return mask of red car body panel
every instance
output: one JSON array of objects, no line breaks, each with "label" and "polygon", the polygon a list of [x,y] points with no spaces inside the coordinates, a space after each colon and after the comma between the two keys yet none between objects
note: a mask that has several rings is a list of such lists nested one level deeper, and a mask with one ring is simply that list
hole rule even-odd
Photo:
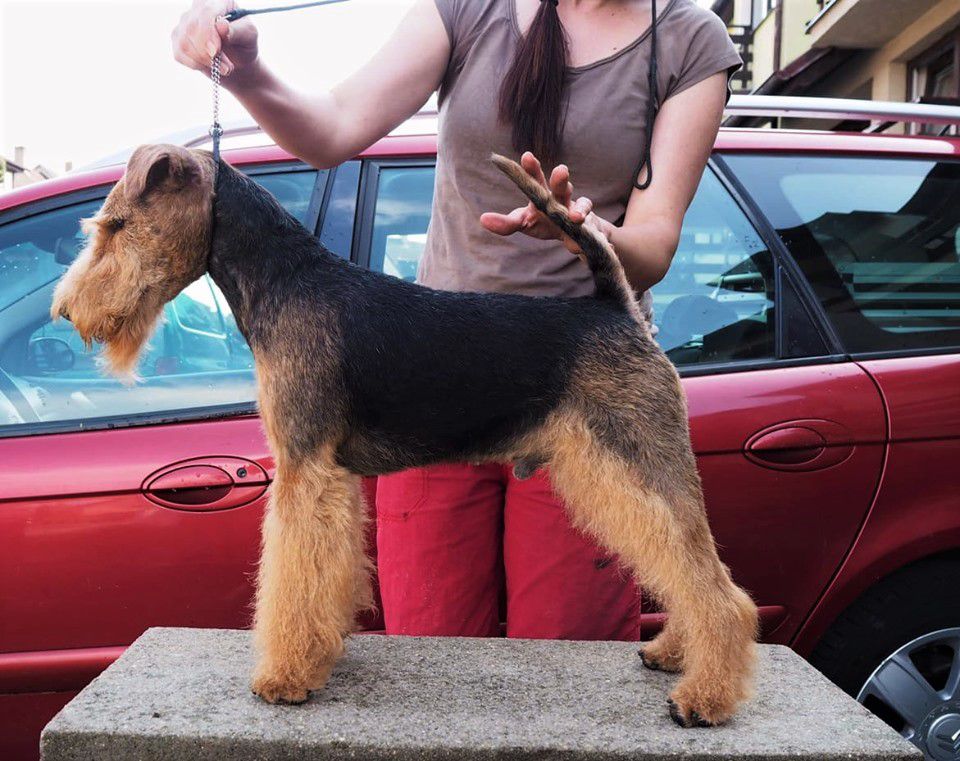
[{"label": "red car body panel", "polygon": [[[960,156],[960,139],[911,136],[843,134],[807,131],[737,129],[722,129],[714,146],[717,151],[864,153],[899,155],[917,155],[946,158]],[[84,172],[77,172],[0,194],[0,211],[54,196],[115,182],[122,174],[123,166],[112,166]],[[362,153],[361,158],[419,156],[430,157],[436,155],[436,136],[431,134],[386,137]],[[276,146],[224,150],[223,157],[236,166],[274,162],[295,161],[295,157]]]},{"label": "red car body panel", "polygon": [[[808,653],[833,619],[877,579],[916,559],[960,548],[960,513],[954,473],[960,458],[960,358],[954,355],[844,362],[685,378],[693,441],[702,474],[712,526],[725,561],[761,606],[765,639]],[[0,440],[0,580],[0,749],[4,758],[36,758],[36,738],[43,724],[148,625],[244,627],[248,624],[264,497],[232,509],[203,514],[160,506],[143,494],[144,479],[165,466],[196,458],[243,457],[272,474],[272,461],[257,417],[250,416]],[[717,139],[717,150],[960,157],[959,140],[897,136],[724,129]],[[751,455],[747,446],[765,433],[810,428],[826,437],[825,453],[808,467],[770,467]],[[117,181],[122,166],[71,175],[0,195],[0,212]],[[363,154],[366,158],[434,156],[437,147],[434,134],[385,138]],[[237,166],[292,161],[293,157],[274,146],[225,151],[224,156]],[[951,404],[931,403],[930,387],[958,391]],[[663,618],[655,613],[644,616],[644,636],[657,631]],[[364,621],[368,630],[383,627],[376,617]],[[365,483],[372,502],[376,481]],[[141,564],[125,562],[132,556],[145,559]],[[769,547],[779,548],[772,565]]]},{"label": "red car body panel", "polygon": [[[55,196],[116,182],[123,174],[124,166],[116,165],[88,171],[80,171],[0,194],[0,211]],[[361,154],[359,158],[394,157],[413,157],[417,156],[432,157],[436,155],[436,137],[432,135],[415,135],[411,136],[392,136],[382,140]],[[223,159],[235,166],[242,167],[248,165],[290,162],[299,160],[276,145],[228,150],[222,150]]]},{"label": "red car body panel", "polygon": [[719,151],[739,151],[773,153],[864,153],[879,155],[927,156],[945,158],[960,156],[960,141],[955,138],[937,138],[921,136],[888,135],[791,130],[722,129],[715,144],[715,149]]},{"label": "red car body panel", "polygon": [[[78,693],[80,689],[64,692],[35,692],[20,694],[0,694],[0,748],[4,761],[35,761],[39,756],[39,738],[42,730],[52,717]],[[91,673],[84,684],[96,676],[99,672]]]},{"label": "red car body panel", "polygon": [[[960,466],[960,355],[946,355],[873,360],[862,362],[862,367],[874,378],[886,402],[890,440],[878,494],[857,541],[830,586],[792,643],[797,652],[808,655],[834,618],[877,580],[908,564],[927,557],[950,552],[960,556],[960,491],[956,469]],[[930,389],[944,389],[946,394],[931,394]]]},{"label": "red car body panel", "polygon": [[[856,537],[875,495],[884,454],[885,416],[877,390],[865,372],[851,362],[683,379],[688,399],[692,438],[703,482],[711,525],[723,559],[731,568],[738,583],[744,586],[759,604],[781,606],[785,613],[774,631],[765,631],[766,640],[787,645],[818,599]],[[815,420],[829,421],[841,426],[828,444],[845,455],[843,462],[812,470],[774,470],[745,458],[744,445],[758,432],[776,424]],[[822,505],[815,522],[810,521],[811,505]],[[771,566],[770,546],[777,546],[776,566]]]},{"label": "red car body panel", "polygon": [[122,654],[124,646],[93,648],[77,648],[66,650],[27,652],[0,654],[0,671],[3,675],[5,691],[16,694],[28,692],[59,692],[72,689],[89,681]]},{"label": "red car body panel", "polygon": [[[141,620],[170,620],[174,625],[234,627],[249,624],[250,576],[255,570],[263,498],[243,507],[212,513],[198,513],[163,508],[148,500],[140,490],[145,478],[160,466],[190,458],[232,454],[259,463],[268,471],[273,467],[258,418],[245,418],[0,440],[0,457],[9,464],[0,477],[0,493],[6,499],[0,512],[0,536],[13,538],[0,558],[0,577],[15,580],[13,595],[5,593],[0,600],[0,652],[110,646],[128,643],[142,633]],[[65,599],[60,590],[68,573],[75,596]],[[17,536],[24,525],[30,530]]]}]

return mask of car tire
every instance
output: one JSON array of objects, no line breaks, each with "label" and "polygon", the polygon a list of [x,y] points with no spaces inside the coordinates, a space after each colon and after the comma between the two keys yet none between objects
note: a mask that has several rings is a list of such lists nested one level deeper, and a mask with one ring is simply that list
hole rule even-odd
[{"label": "car tire", "polygon": [[868,679],[881,662],[904,645],[919,637],[936,631],[960,626],[960,556],[947,556],[920,561],[883,579],[868,590],[836,619],[818,643],[809,659],[810,663],[847,693],[855,697]]}]

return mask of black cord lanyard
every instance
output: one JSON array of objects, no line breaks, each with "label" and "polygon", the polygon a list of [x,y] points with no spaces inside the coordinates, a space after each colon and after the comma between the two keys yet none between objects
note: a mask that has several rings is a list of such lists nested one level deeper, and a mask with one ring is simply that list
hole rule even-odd
[{"label": "black cord lanyard", "polygon": [[229,22],[234,21],[250,15],[255,15],[276,12],[295,10],[343,2],[348,0],[318,0],[316,1],[284,6],[278,6],[259,9],[235,9],[225,13],[224,18]]},{"label": "black cord lanyard", "polygon": [[[658,24],[657,13],[657,0],[651,0],[651,12],[652,16],[651,29],[651,50],[648,77],[648,100],[647,121],[644,150],[638,167],[634,174],[633,183],[638,190],[646,190],[651,184],[653,177],[653,168],[651,152],[653,131],[655,119],[659,106],[657,93],[658,71],[657,28]],[[642,183],[637,180],[645,165],[647,169],[647,176]]]}]

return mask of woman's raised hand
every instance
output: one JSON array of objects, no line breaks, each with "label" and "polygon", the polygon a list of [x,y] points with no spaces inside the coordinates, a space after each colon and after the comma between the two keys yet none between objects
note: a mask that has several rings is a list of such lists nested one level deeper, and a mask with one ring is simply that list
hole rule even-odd
[{"label": "woman's raised hand", "polygon": [[193,4],[181,17],[171,36],[174,57],[180,63],[192,69],[208,72],[214,56],[222,50],[221,75],[225,77],[254,63],[258,56],[257,29],[250,19],[246,18],[230,23],[220,17],[236,7],[236,0],[194,0]]},{"label": "woman's raised hand", "polygon": [[[481,215],[480,222],[488,231],[505,236],[520,232],[535,238],[546,240],[559,240],[574,254],[580,253],[577,244],[565,234],[530,202],[525,206],[517,208],[507,214],[489,212]],[[573,186],[571,182],[568,168],[562,164],[554,168],[548,181],[543,171],[540,161],[530,152],[526,152],[521,156],[520,164],[533,178],[549,189],[556,200],[569,209],[571,221],[578,223],[584,222],[592,213],[592,203],[590,199],[582,197],[573,202]]]}]

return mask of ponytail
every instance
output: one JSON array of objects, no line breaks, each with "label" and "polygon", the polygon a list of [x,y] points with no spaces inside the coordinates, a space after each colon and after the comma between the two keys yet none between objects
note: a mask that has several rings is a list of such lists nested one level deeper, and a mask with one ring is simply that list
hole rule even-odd
[{"label": "ponytail", "polygon": [[512,143],[517,152],[530,150],[547,166],[551,165],[559,158],[562,108],[568,52],[566,37],[557,9],[557,0],[541,0],[539,9],[528,31],[519,44],[513,61],[501,87],[499,99],[499,116],[501,123],[512,125]]}]

